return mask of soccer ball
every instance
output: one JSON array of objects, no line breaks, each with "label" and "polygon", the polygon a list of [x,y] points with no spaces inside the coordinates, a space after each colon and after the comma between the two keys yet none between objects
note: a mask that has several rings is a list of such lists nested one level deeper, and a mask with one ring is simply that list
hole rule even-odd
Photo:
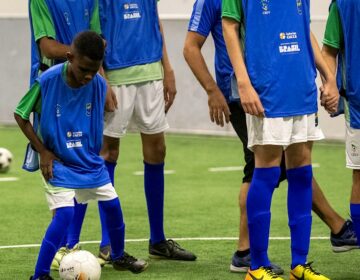
[{"label": "soccer ball", "polygon": [[82,250],[78,250],[69,253],[63,257],[60,263],[59,273],[60,275],[60,279],[65,280],[99,280],[101,275],[101,268],[96,257],[88,251]]},{"label": "soccer ball", "polygon": [[9,170],[13,157],[13,156],[10,151],[4,148],[0,148],[0,173],[5,173]]}]

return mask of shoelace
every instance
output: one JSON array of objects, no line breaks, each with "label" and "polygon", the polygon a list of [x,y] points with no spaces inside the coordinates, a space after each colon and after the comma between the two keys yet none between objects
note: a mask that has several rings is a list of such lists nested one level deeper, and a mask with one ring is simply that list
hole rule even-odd
[{"label": "shoelace", "polygon": [[311,266],[313,262],[310,262],[304,265],[305,270],[309,272],[310,274],[317,275],[317,276],[321,274],[317,272],[311,267]]},{"label": "shoelace", "polygon": [[265,272],[266,270],[267,275],[271,277],[271,279],[276,279],[280,277],[277,275],[277,274],[273,272],[271,267],[264,267]]},{"label": "shoelace", "polygon": [[179,250],[184,251],[184,249],[180,247],[180,245],[175,241],[171,239],[168,239],[167,241],[169,245],[173,248],[175,248]]}]

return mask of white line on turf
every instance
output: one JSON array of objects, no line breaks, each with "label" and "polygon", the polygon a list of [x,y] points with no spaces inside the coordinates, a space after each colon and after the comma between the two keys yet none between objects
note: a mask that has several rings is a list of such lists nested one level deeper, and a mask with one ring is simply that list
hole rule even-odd
[{"label": "white line on turf", "polygon": [[[132,173],[137,176],[142,176],[144,175],[144,171],[136,171]],[[175,172],[175,170],[164,170],[164,174],[174,174]]]},{"label": "white line on turf", "polygon": [[[196,237],[192,238],[171,238],[177,241],[229,241],[238,240],[238,238],[236,237]],[[21,245],[16,245],[0,246],[0,249],[8,249],[23,248],[27,248],[40,247],[40,244],[23,244]],[[126,242],[147,242],[150,240],[145,238],[146,239],[127,239]],[[290,237],[270,237],[270,240],[290,240]],[[101,242],[98,240],[96,241],[85,241],[79,243],[81,244],[97,244]],[[329,240],[329,237],[311,237],[311,240]]]},{"label": "white line on turf", "polygon": [[244,169],[244,167],[242,166],[230,166],[226,167],[213,167],[208,169],[209,172],[219,172],[236,171],[240,171]]},{"label": "white line on turf", "polygon": [[5,177],[1,178],[0,176],[0,182],[5,182],[18,181],[19,179],[20,178],[14,177]]}]

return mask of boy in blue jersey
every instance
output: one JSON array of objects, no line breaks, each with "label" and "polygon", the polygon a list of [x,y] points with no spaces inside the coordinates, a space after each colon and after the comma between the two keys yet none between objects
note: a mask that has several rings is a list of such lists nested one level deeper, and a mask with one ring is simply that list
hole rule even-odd
[{"label": "boy in blue jersey", "polygon": [[[271,271],[270,264],[267,253],[271,215],[270,210],[272,195],[280,176],[280,164],[283,152],[285,153],[286,170],[288,183],[288,212],[291,237],[291,249],[292,257],[290,279],[323,280],[329,279],[314,271],[307,261],[307,256],[309,249],[312,219],[311,215],[312,201],[312,180],[311,153],[313,141],[322,139],[323,135],[317,123],[317,90],[315,82],[316,72],[315,63],[323,77],[323,100],[330,112],[336,109],[338,98],[335,79],[322,57],[316,41],[310,30],[310,0],[263,1],[231,0],[223,0],[222,11],[224,36],[227,48],[235,73],[242,106],[246,114],[248,133],[248,148],[253,150],[255,158],[255,168],[247,199],[247,210],[251,258],[251,266],[245,278],[246,280],[263,279],[282,279]],[[240,27],[246,34],[239,41]]]},{"label": "boy in blue jersey", "polygon": [[[30,84],[33,84],[40,73],[45,71],[50,67],[66,60],[67,51],[69,52],[71,43],[76,34],[85,30],[91,30],[101,35],[98,0],[81,0],[76,2],[69,0],[57,0],[53,1],[45,0],[29,0],[29,15],[31,31],[31,45],[32,49],[31,56],[31,63],[32,61]],[[87,204],[77,204],[76,202],[74,219],[69,228],[69,232],[62,242],[58,253],[55,257],[51,267],[53,270],[57,270],[62,257],[70,250],[79,249],[78,244],[82,225],[86,211]],[[109,243],[108,235],[102,220],[102,236],[105,237],[102,242]],[[108,86],[108,93],[107,97],[111,97],[111,88]],[[64,194],[72,195],[65,188]],[[104,261],[99,257],[100,264],[103,265]],[[51,192],[52,190],[47,188],[46,191]],[[107,111],[113,108],[107,107]],[[101,212],[101,204],[99,208]]]},{"label": "boy in blue jersey", "polygon": [[[208,101],[211,120],[221,126],[226,122],[230,121],[233,127],[240,139],[243,145],[245,163],[243,183],[241,187],[239,196],[240,216],[239,238],[238,243],[238,250],[234,253],[230,267],[231,272],[247,272],[251,260],[250,255],[247,224],[246,209],[246,199],[254,169],[254,155],[247,147],[247,131],[245,114],[238,100],[232,97],[231,88],[231,76],[233,71],[230,60],[227,54],[225,44],[222,33],[221,18],[221,0],[197,0],[195,3],[189,25],[184,47],[184,56],[192,71],[208,94]],[[331,242],[335,252],[341,252],[346,251],[352,248],[356,242],[356,236],[352,228],[352,222],[344,220],[328,203],[314,177],[313,180],[313,209],[323,221],[327,224],[331,231]],[[210,73],[200,50],[211,31],[215,46],[215,63],[216,83]],[[283,160],[281,167],[282,173],[280,180],[286,179],[286,172]],[[279,274],[284,271],[280,268],[271,264],[273,272]]]},{"label": "boy in blue jersey", "polygon": [[[360,137],[360,76],[359,66],[360,60],[360,1],[356,0],[337,0],[332,2],[324,36],[322,53],[331,70],[335,74],[338,69],[339,84],[345,101],[346,143],[346,167],[353,169],[353,178],[350,205],[350,210],[351,216],[354,222],[354,226],[357,236],[360,236],[360,157],[359,153],[360,143],[359,141]],[[359,249],[360,241],[353,246]]]},{"label": "boy in blue jersey", "polygon": [[[148,266],[145,261],[135,259],[124,252],[124,226],[119,199],[111,183],[104,161],[99,154],[102,144],[103,118],[106,90],[106,81],[97,73],[102,63],[104,52],[104,44],[102,38],[93,31],[85,31],[76,36],[67,55],[68,62],[62,63],[49,69],[35,81],[33,86],[20,102],[14,114],[16,121],[23,132],[40,156],[40,166],[42,174],[47,184],[51,186],[53,192],[47,194],[48,204],[56,209],[55,215],[46,232],[41,246],[34,274],[30,279],[36,280],[53,279],[50,275],[50,265],[65,235],[74,215],[74,196],[70,196],[61,191],[57,193],[56,188],[74,189],[76,200],[81,203],[94,199],[99,201],[105,211],[106,223],[111,242],[113,267],[118,270],[127,269],[135,273],[141,272]],[[33,127],[29,120],[29,114],[34,111],[40,115],[38,136],[34,131]]]},{"label": "boy in blue jersey", "polygon": [[151,257],[178,260],[194,261],[197,257],[192,253],[182,248],[175,241],[166,239],[163,226],[165,141],[164,132],[168,127],[165,113],[170,109],[176,94],[175,77],[169,61],[163,37],[162,27],[158,15],[157,0],[137,1],[130,2],[123,0],[118,1],[100,0],[99,5],[102,33],[107,43],[107,47],[104,62],[106,77],[116,95],[118,107],[113,113],[106,113],[105,120],[103,155],[113,183],[115,168],[119,153],[120,138],[125,136],[130,119],[134,120],[141,133],[144,167],[144,185],[150,228],[149,253]]}]

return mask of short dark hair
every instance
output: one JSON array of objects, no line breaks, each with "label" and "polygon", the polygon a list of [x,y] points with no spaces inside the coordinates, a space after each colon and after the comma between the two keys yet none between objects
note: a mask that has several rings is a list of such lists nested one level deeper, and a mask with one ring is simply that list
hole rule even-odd
[{"label": "short dark hair", "polygon": [[77,34],[73,41],[73,45],[76,52],[80,55],[85,56],[91,59],[92,60],[96,60],[98,61],[103,59],[104,55],[105,48],[103,40],[96,32],[90,31],[84,31]]}]

